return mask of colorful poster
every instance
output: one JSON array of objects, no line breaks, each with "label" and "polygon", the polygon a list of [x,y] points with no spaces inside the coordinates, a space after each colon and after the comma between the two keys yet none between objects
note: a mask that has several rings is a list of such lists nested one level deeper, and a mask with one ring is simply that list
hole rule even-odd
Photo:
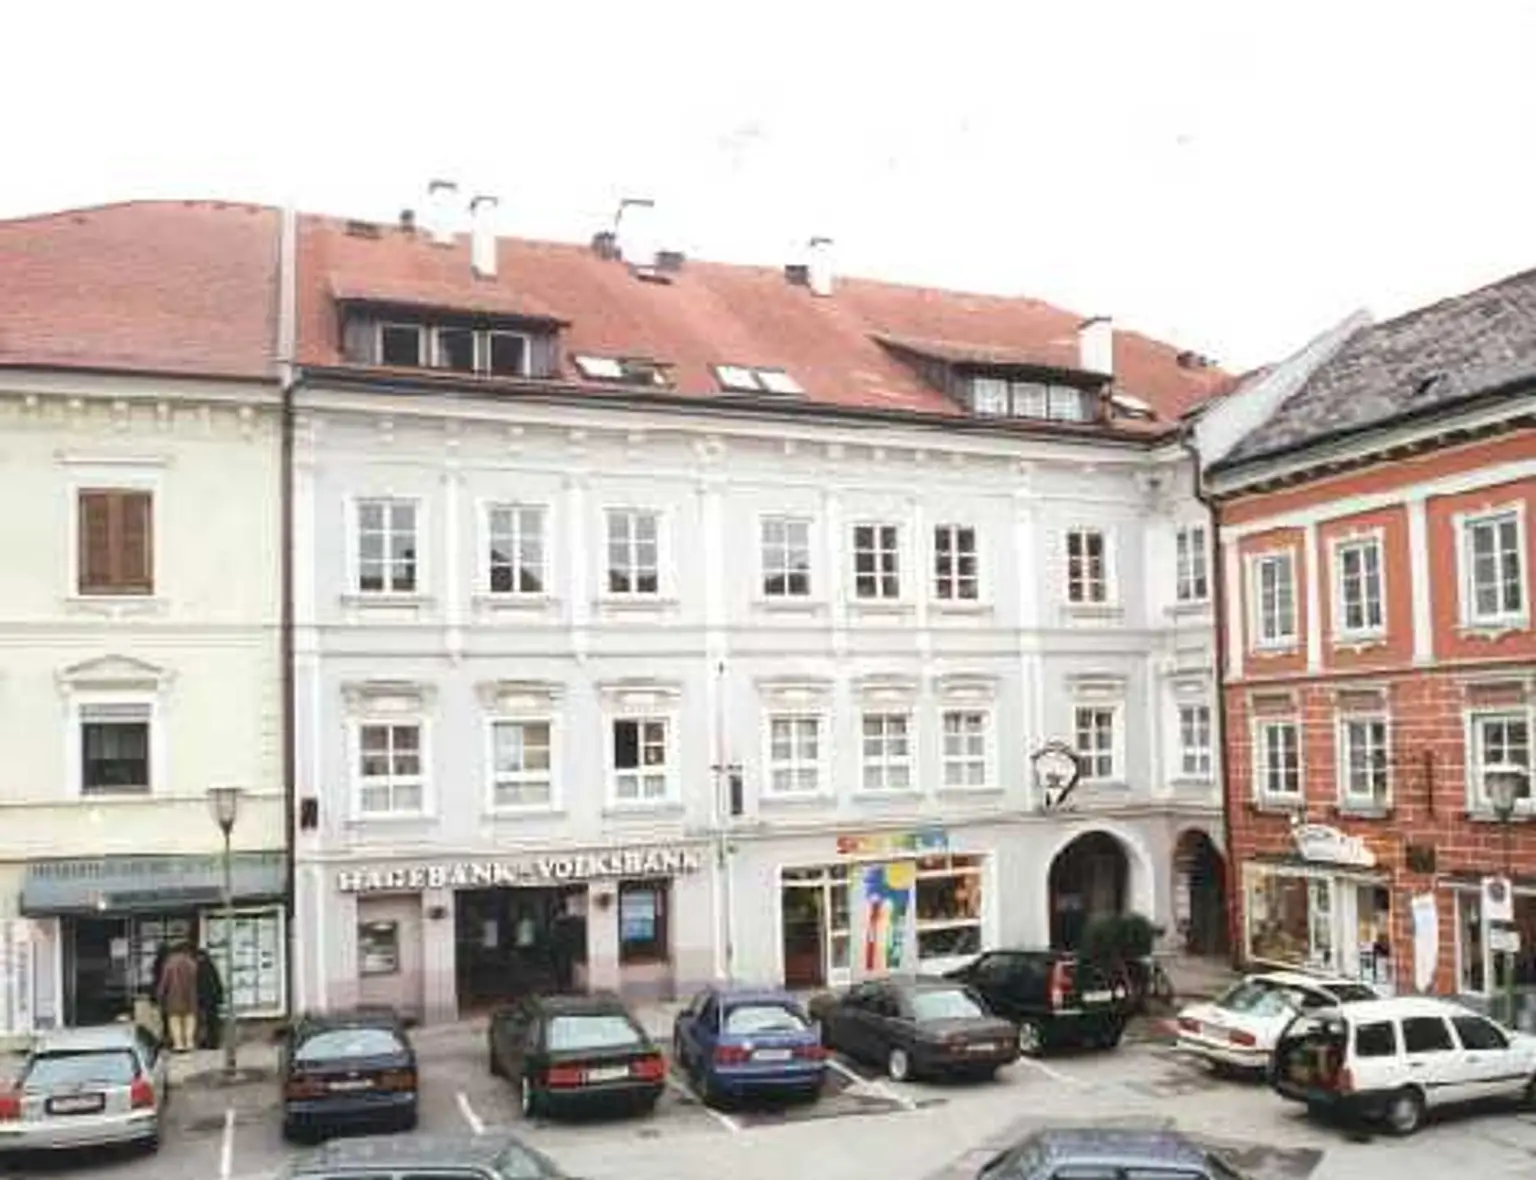
[{"label": "colorful poster", "polygon": [[864,873],[865,921],[865,944],[864,967],[867,973],[876,973],[898,970],[902,966],[908,913],[916,875],[914,862],[908,861],[869,866]]},{"label": "colorful poster", "polygon": [[1411,903],[1411,911],[1414,934],[1414,988],[1421,993],[1427,993],[1432,986],[1439,955],[1438,913],[1435,895],[1430,893],[1414,896]]}]

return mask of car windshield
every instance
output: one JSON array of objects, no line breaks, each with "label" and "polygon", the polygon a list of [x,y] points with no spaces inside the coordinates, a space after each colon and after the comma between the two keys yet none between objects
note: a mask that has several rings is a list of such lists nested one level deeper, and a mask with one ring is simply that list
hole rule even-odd
[{"label": "car windshield", "polygon": [[508,1147],[495,1160],[493,1164],[494,1171],[499,1180],[538,1180],[546,1174],[538,1158],[531,1154],[524,1148],[515,1144]]},{"label": "car windshield", "polygon": [[303,1040],[295,1052],[295,1061],[310,1062],[394,1055],[403,1052],[405,1047],[393,1031],[375,1027],[351,1027],[319,1031]]},{"label": "car windshield", "polygon": [[125,1049],[81,1052],[49,1053],[33,1058],[23,1083],[25,1088],[41,1090],[84,1085],[102,1085],[121,1086],[130,1084],[138,1074],[137,1062],[133,1054]]},{"label": "car windshield", "polygon": [[1241,981],[1233,986],[1216,1001],[1216,1006],[1229,1011],[1262,1017],[1275,1016],[1297,1009],[1300,1005],[1300,993],[1269,981],[1250,979]]},{"label": "car windshield", "polygon": [[731,1034],[746,1034],[780,1032],[800,1032],[806,1029],[807,1023],[799,1014],[784,1004],[766,1002],[739,1004],[729,1009],[725,1018],[724,1031]]},{"label": "car windshield", "polygon": [[641,1033],[625,1015],[617,1013],[593,1013],[587,1014],[558,1016],[551,1020],[547,1034],[548,1048],[552,1051],[577,1051],[599,1049],[632,1048],[641,1044]]},{"label": "car windshield", "polygon": [[987,1013],[965,992],[958,989],[922,990],[914,992],[910,998],[914,1016],[918,1023],[949,1019],[983,1017]]}]

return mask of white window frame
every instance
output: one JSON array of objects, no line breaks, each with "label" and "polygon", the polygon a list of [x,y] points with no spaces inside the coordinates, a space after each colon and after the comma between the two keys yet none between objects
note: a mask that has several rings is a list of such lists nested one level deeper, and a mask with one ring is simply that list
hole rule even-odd
[{"label": "white window frame", "polygon": [[[1079,700],[1072,702],[1072,746],[1083,768],[1081,782],[1101,785],[1125,782],[1125,706],[1123,701],[1095,700]],[[1084,712],[1109,714],[1110,742],[1108,754],[1111,763],[1109,775],[1097,773],[1097,768],[1091,765],[1091,758],[1102,755],[1098,748],[1086,754],[1080,746],[1081,729],[1079,715]]]},{"label": "white window frame", "polygon": [[[1520,721],[1526,726],[1527,763],[1520,768],[1536,775],[1536,706],[1517,705],[1468,708],[1464,714],[1464,749],[1467,753],[1466,760],[1467,809],[1471,814],[1488,815],[1493,809],[1483,784],[1485,773],[1499,764],[1484,764],[1481,724],[1493,720]],[[1524,799],[1516,799],[1516,811],[1521,814],[1536,813],[1536,777],[1530,783],[1531,794]]]},{"label": "white window frame", "polygon": [[[763,754],[763,796],[771,800],[798,800],[824,798],[831,794],[829,743],[831,730],[829,717],[821,711],[784,709],[768,710],[764,715],[762,736]],[[779,761],[774,757],[773,728],[777,722],[799,723],[810,722],[815,724],[817,757],[811,760],[799,758],[797,745],[789,761]],[[813,770],[817,776],[814,790],[791,789],[781,790],[774,785],[775,772],[787,771],[795,782],[797,772]]]},{"label": "white window frame", "polygon": [[[868,797],[902,797],[919,794],[921,790],[918,774],[918,734],[916,709],[904,706],[869,704],[858,712],[859,772],[856,794]],[[865,722],[874,717],[904,720],[907,753],[903,756],[892,756],[888,753],[889,735],[882,724],[882,753],[874,759],[869,756],[866,748]],[[905,768],[907,786],[889,786],[891,772]],[[882,784],[877,787],[868,786],[867,771],[876,768],[880,769]]]},{"label": "white window frame", "polygon": [[[816,556],[818,549],[818,532],[816,518],[803,514],[774,512],[761,514],[757,519],[757,577],[755,598],[774,603],[806,603],[815,601],[817,588],[816,567]],[[805,526],[805,541],[807,590],[805,594],[788,593],[787,584],[788,568],[781,571],[770,569],[767,559],[767,542],[763,532],[770,523],[780,523],[786,526],[796,525]],[[781,572],[786,578],[786,590],[775,594],[768,589],[768,577]],[[786,539],[785,549],[787,555],[791,548]]]},{"label": "white window frame", "polygon": [[[65,598],[76,603],[110,603],[114,612],[131,613],[138,609],[153,608],[167,597],[166,588],[170,571],[166,564],[165,541],[167,530],[162,526],[166,500],[160,471],[170,460],[163,457],[112,458],[86,454],[61,456],[58,461],[70,471],[65,483],[67,520],[69,525]],[[152,592],[148,595],[114,595],[80,594],[80,563],[81,539],[80,497],[83,492],[98,491],[146,492],[151,498],[151,532]]]},{"label": "white window frame", "polygon": [[[635,504],[608,504],[601,509],[601,544],[597,547],[600,563],[600,598],[622,602],[660,602],[670,597],[668,567],[671,550],[669,516],[664,508]],[[610,554],[611,518],[615,514],[625,514],[631,518],[631,528],[635,517],[646,515],[654,516],[656,537],[656,588],[654,592],[637,590],[619,591],[612,590],[609,577],[612,568]],[[632,534],[629,543],[629,557],[635,556],[635,542]],[[630,566],[632,584],[640,567]]]},{"label": "white window frame", "polygon": [[[672,709],[626,709],[604,713],[604,760],[607,800],[610,809],[627,810],[644,810],[674,806],[680,801],[679,780],[679,721],[677,712]],[[615,766],[616,752],[614,726],[622,722],[632,722],[643,726],[648,722],[660,722],[664,727],[663,748],[665,760],[660,774],[665,780],[665,791],[660,797],[623,797],[619,791],[620,775],[635,775],[637,780],[645,778],[643,763],[643,733],[641,737],[642,766],[633,770],[621,770]]]},{"label": "white window frame", "polygon": [[403,329],[416,331],[418,338],[418,358],[414,366],[405,366],[421,368],[428,367],[428,361],[435,359],[436,343],[436,332],[431,324],[406,321],[382,320],[374,324],[375,342],[375,356],[380,367],[391,362],[384,361],[383,335],[387,329]]},{"label": "white window frame", "polygon": [[[1526,506],[1522,499],[1508,503],[1456,515],[1454,521],[1456,530],[1458,563],[1459,613],[1462,625],[1467,628],[1518,629],[1528,626],[1530,618],[1531,579],[1528,558]],[[1472,551],[1472,532],[1477,526],[1493,524],[1510,515],[1516,519],[1516,554],[1520,567],[1521,607],[1515,611],[1501,609],[1485,614],[1477,612],[1474,578],[1475,569]]]},{"label": "white window frame", "polygon": [[[906,524],[900,521],[867,519],[851,522],[848,528],[849,558],[848,589],[850,601],[856,606],[876,606],[900,603],[907,599],[907,557],[905,550],[908,530]],[[876,581],[876,594],[860,595],[858,588],[859,575],[857,535],[860,528],[870,528],[878,530],[893,529],[895,534],[893,547],[888,550],[882,545],[870,551],[877,555],[892,553],[895,559],[894,575],[896,582],[896,594],[884,594],[882,583],[886,575],[878,566],[873,576]]]},{"label": "white window frame", "polygon": [[[1214,772],[1214,741],[1215,725],[1212,705],[1208,700],[1182,701],[1176,703],[1177,746],[1179,755],[1179,777],[1188,780],[1210,781]],[[1186,742],[1185,711],[1204,711],[1204,745],[1193,745]],[[1199,732],[1197,723],[1190,732]],[[1191,769],[1192,758],[1195,765]]]},{"label": "white window frame", "polygon": [[[973,524],[951,522],[937,523],[932,527],[930,556],[931,590],[933,600],[943,608],[962,608],[978,606],[985,600],[985,587],[982,568],[981,530]],[[956,543],[961,532],[969,532],[971,536],[974,571],[969,580],[974,584],[974,595],[966,597],[958,593],[963,579],[958,572],[959,551]],[[940,543],[941,536],[947,536],[951,544],[951,571],[946,575],[939,571]]]},{"label": "white window frame", "polygon": [[[1299,587],[1297,554],[1294,546],[1250,554],[1248,558],[1248,579],[1249,615],[1253,649],[1263,651],[1288,651],[1296,648],[1299,641],[1301,604],[1299,597]],[[1275,620],[1276,626],[1273,634],[1266,634],[1264,597],[1262,584],[1263,568],[1271,563],[1284,562],[1288,573],[1291,606],[1288,630],[1280,630],[1278,613]],[[1276,585],[1277,607],[1279,596],[1279,581]]]},{"label": "white window frame", "polygon": [[[530,374],[533,345],[533,336],[528,333],[505,329],[498,328],[481,330],[476,333],[476,372],[482,375],[503,378],[514,376],[525,377]],[[491,370],[491,352],[493,339],[497,337],[510,337],[519,339],[523,342],[522,363],[519,372],[515,374],[493,374]]]},{"label": "white window frame", "polygon": [[[938,782],[939,789],[948,792],[992,791],[997,785],[996,755],[997,751],[995,708],[990,705],[946,701],[940,706],[938,730],[940,772]],[[945,747],[948,731],[948,719],[953,715],[979,716],[982,720],[982,752],[979,756],[970,754],[951,757]],[[951,783],[948,777],[952,765],[971,765],[979,761],[983,777],[979,783]]]},{"label": "white window frame", "polygon": [[[1332,591],[1332,631],[1336,640],[1348,641],[1378,639],[1386,634],[1388,617],[1385,533],[1380,529],[1332,537],[1329,542]],[[1353,549],[1374,550],[1376,562],[1376,605],[1379,618],[1375,624],[1368,621],[1360,627],[1350,627],[1348,623],[1344,564],[1346,552]],[[1362,559],[1361,587],[1362,591],[1362,612],[1368,616],[1370,601],[1364,592],[1368,584]]]},{"label": "white window frame", "polygon": [[[1343,808],[1367,809],[1374,810],[1390,808],[1393,796],[1393,765],[1392,752],[1393,730],[1390,718],[1386,711],[1353,711],[1341,713],[1336,719],[1335,732],[1335,756],[1338,803]],[[1380,798],[1374,794],[1362,795],[1351,790],[1351,744],[1349,737],[1350,725],[1382,725],[1383,735],[1384,785]]]},{"label": "white window frame", "polygon": [[[1090,610],[1113,607],[1118,603],[1116,563],[1114,557],[1114,532],[1109,528],[1091,525],[1069,527],[1063,534],[1063,551],[1064,596],[1069,608]],[[1074,580],[1072,574],[1072,542],[1074,537],[1096,536],[1100,538],[1102,549],[1102,598],[1073,597]],[[1091,589],[1094,583],[1091,579],[1082,582],[1084,593]]]},{"label": "white window frame", "polygon": [[1195,604],[1210,601],[1211,567],[1208,530],[1205,524],[1188,524],[1177,529],[1175,536],[1176,580],[1176,601],[1180,604]]},{"label": "white window frame", "polygon": [[[552,553],[556,530],[553,524],[555,516],[552,506],[545,502],[531,501],[487,500],[480,503],[478,515],[479,525],[477,541],[479,558],[477,581],[482,595],[500,600],[546,600],[554,597],[551,576],[554,565]],[[538,591],[497,591],[492,588],[492,563],[491,558],[493,514],[500,511],[522,512],[535,511],[540,514],[542,560],[539,573],[543,588]],[[521,546],[521,530],[519,526],[517,543]]]},{"label": "white window frame", "polygon": [[[484,729],[486,791],[485,807],[488,815],[516,815],[558,812],[562,805],[560,785],[561,741],[559,718],[552,713],[541,711],[526,713],[496,713],[485,718]],[[547,725],[549,736],[549,767],[545,777],[548,781],[548,800],[540,803],[512,804],[499,804],[497,788],[505,780],[517,782],[538,780],[537,772],[523,771],[504,776],[499,772],[496,761],[496,730],[501,725],[525,725]]]},{"label": "white window frame", "polygon": [[[362,714],[348,719],[348,748],[351,815],[355,821],[363,823],[421,820],[435,816],[435,800],[433,792],[431,721],[421,713],[402,714],[381,712]],[[376,785],[362,775],[362,733],[364,728],[377,726],[416,727],[418,731],[419,759],[421,772],[414,783],[420,787],[421,804],[419,810],[368,811],[362,806],[362,794],[365,786]],[[397,785],[413,785],[410,776],[405,776],[398,782],[390,775],[391,793]]]},{"label": "white window frame", "polygon": [[[354,494],[348,498],[346,517],[347,535],[347,596],[361,601],[420,600],[427,596],[429,565],[427,558],[428,527],[427,522],[427,504],[423,496],[382,492],[377,494]],[[361,538],[361,509],[369,503],[408,504],[414,507],[416,584],[413,590],[364,590],[361,585],[362,565],[360,548]]]},{"label": "white window frame", "polygon": [[[167,741],[159,695],[151,692],[106,690],[71,692],[67,736],[68,748],[66,766],[72,795],[93,804],[147,799],[168,793],[169,784],[164,779]],[[88,723],[116,721],[141,722],[148,726],[148,782],[146,791],[87,793],[84,784],[84,729]],[[121,717],[104,716],[108,711],[126,714]]]},{"label": "white window frame", "polygon": [[[1301,804],[1305,796],[1305,759],[1303,727],[1298,716],[1261,716],[1253,718],[1250,745],[1254,798],[1261,803]],[[1269,728],[1289,728],[1295,736],[1296,756],[1296,788],[1294,792],[1269,790],[1269,773],[1270,765],[1266,735]]]}]

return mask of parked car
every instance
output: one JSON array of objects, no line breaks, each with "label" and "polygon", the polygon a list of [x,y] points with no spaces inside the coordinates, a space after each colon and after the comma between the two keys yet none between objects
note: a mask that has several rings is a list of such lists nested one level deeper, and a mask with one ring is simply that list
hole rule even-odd
[{"label": "parked car", "polygon": [[1382,1122],[1396,1135],[1410,1135],[1421,1127],[1427,1113],[1487,1099],[1517,1099],[1536,1107],[1536,1037],[1508,1031],[1461,1004],[1429,997],[1400,997],[1348,1003],[1296,1015],[1279,1037],[1270,1074],[1273,1087],[1282,1097],[1305,1104],[1312,1113],[1332,1112]]},{"label": "parked car", "polygon": [[796,999],[781,991],[711,987],[698,992],[674,1020],[673,1062],[695,1086],[707,1104],[751,1094],[800,1096],[813,1099],[819,1094],[826,1076],[826,1053],[819,1030]]},{"label": "parked car", "polygon": [[983,998],[991,1011],[1015,1024],[1019,1053],[1034,1057],[1048,1050],[1067,1047],[1113,1048],[1118,1045],[1130,1016],[1126,988],[1108,979],[1098,968],[1078,960],[1068,952],[1049,950],[993,950],[950,972],[945,977],[969,986]]},{"label": "parked car", "polygon": [[1280,1034],[1296,1013],[1380,998],[1372,987],[1355,980],[1317,977],[1297,972],[1278,971],[1252,974],[1232,985],[1215,1000],[1188,1005],[1177,1016],[1177,1047],[1217,1067],[1248,1072],[1266,1070]]},{"label": "parked car", "polygon": [[406,1137],[367,1137],[331,1142],[289,1164],[281,1175],[287,1180],[425,1180],[429,1177],[451,1177],[458,1180],[562,1180],[566,1175],[548,1157],[507,1132],[491,1131],[478,1135],[425,1135]]},{"label": "parked car", "polygon": [[360,1127],[410,1131],[418,1124],[419,1078],[416,1056],[401,1018],[386,1009],[300,1017],[286,1034],[279,1061],[284,1136],[295,1141],[324,1137],[328,1131]]},{"label": "parked car", "polygon": [[981,1166],[976,1180],[1053,1180],[1057,1177],[1165,1177],[1169,1180],[1245,1180],[1243,1174],[1217,1153],[1174,1131],[1088,1127],[1080,1128],[1054,1128],[1033,1133]]},{"label": "parked car", "polygon": [[811,1014],[820,1022],[824,1045],[852,1058],[884,1068],[893,1081],[932,1075],[963,1075],[989,1077],[1019,1057],[1012,1024],[990,1013],[981,998],[962,984],[944,978],[885,978],[858,984],[840,995],[825,993],[811,1000]]},{"label": "parked car", "polygon": [[653,1110],[664,1088],[667,1066],[662,1052],[618,996],[602,993],[590,996],[532,996],[493,1014],[487,1036],[490,1073],[516,1083],[522,1115],[530,1118],[575,1106],[604,1103],[644,1112]]},{"label": "parked car", "polygon": [[152,1152],[159,1146],[168,1088],[166,1055],[151,1034],[135,1024],[121,1023],[44,1032],[34,1043],[13,1085],[0,1092],[0,1156],[14,1152],[44,1151],[137,1142]]}]

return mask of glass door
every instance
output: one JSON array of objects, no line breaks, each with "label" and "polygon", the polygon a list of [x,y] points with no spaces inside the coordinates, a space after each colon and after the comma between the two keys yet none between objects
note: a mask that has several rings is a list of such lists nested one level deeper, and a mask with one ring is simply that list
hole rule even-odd
[{"label": "glass door", "polygon": [[851,951],[851,909],[847,866],[838,866],[832,869],[826,888],[828,923],[827,958],[827,980],[833,986],[847,986],[852,980]]}]

